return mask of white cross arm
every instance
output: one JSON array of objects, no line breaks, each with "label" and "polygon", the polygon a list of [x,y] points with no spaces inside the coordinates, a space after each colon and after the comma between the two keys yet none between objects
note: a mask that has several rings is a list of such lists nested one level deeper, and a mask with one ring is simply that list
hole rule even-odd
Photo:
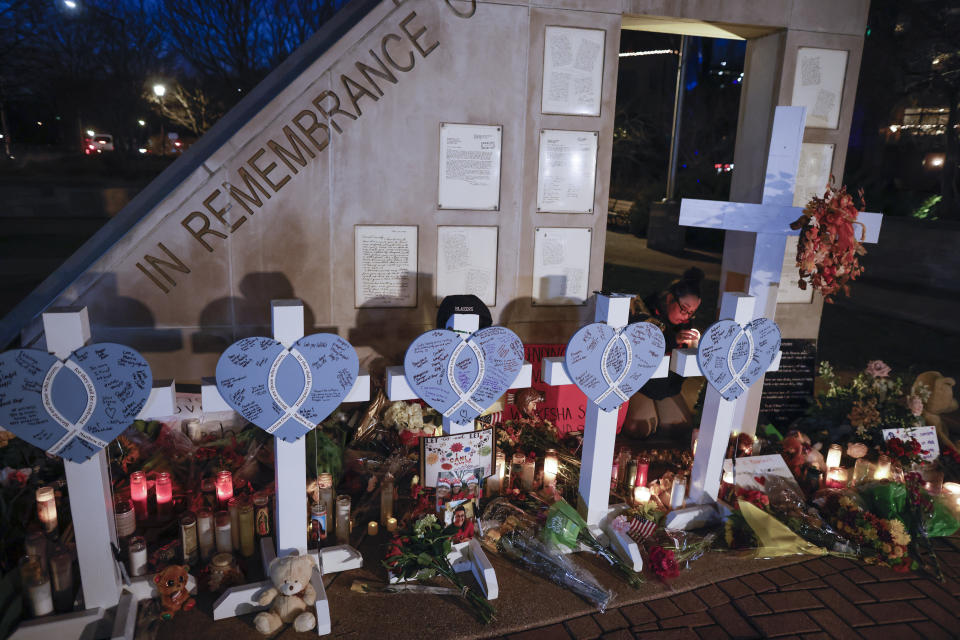
[{"label": "white cross arm", "polygon": [[802,215],[802,208],[798,207],[691,199],[684,198],[681,202],[679,225],[688,226],[761,233],[774,233],[788,235],[799,235],[799,230],[791,230],[790,225]]}]

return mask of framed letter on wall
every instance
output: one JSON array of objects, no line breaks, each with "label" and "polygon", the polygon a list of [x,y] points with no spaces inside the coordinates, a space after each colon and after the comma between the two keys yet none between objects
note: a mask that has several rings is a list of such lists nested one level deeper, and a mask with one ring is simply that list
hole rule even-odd
[{"label": "framed letter on wall", "polygon": [[572,228],[538,227],[535,232],[533,283],[532,299],[534,305],[585,305],[587,300],[592,234],[591,228]]},{"label": "framed letter on wall", "polygon": [[540,137],[537,208],[537,212],[572,213],[593,213],[598,142],[598,132],[586,131],[542,130]]},{"label": "framed letter on wall", "polygon": [[848,51],[802,47],[798,49],[791,105],[807,107],[806,127],[838,129],[842,94],[848,55]]},{"label": "framed letter on wall", "polygon": [[417,268],[418,226],[355,225],[355,307],[417,307]]},{"label": "framed letter on wall", "polygon": [[440,131],[438,208],[443,209],[499,210],[501,157],[502,126],[441,123]]},{"label": "framed letter on wall", "polygon": [[437,235],[436,292],[438,305],[446,295],[474,294],[489,306],[496,306],[498,226],[438,226]]},{"label": "framed letter on wall", "polygon": [[606,31],[598,29],[547,26],[545,30],[541,111],[546,114],[596,116],[600,115]]}]

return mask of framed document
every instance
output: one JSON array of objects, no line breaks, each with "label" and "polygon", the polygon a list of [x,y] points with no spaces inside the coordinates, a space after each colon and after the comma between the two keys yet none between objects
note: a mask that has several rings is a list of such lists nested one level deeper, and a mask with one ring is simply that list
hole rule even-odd
[{"label": "framed document", "polygon": [[477,295],[487,306],[495,306],[496,298],[498,243],[498,226],[438,226],[437,235],[436,290],[437,304],[447,295],[470,294]]},{"label": "framed document", "polygon": [[537,202],[537,212],[574,213],[593,213],[598,143],[598,132],[590,131],[542,130],[540,137]]},{"label": "framed document", "polygon": [[418,226],[360,225],[355,225],[355,307],[417,307],[417,274]]},{"label": "framed document", "polygon": [[547,26],[545,30],[544,45],[541,113],[551,114],[595,116],[600,115],[606,31],[599,29]]},{"label": "framed document", "polygon": [[440,129],[438,209],[499,210],[502,126],[442,123]]},{"label": "framed document", "polygon": [[534,305],[572,306],[585,305],[587,300],[592,236],[592,230],[588,228],[572,228],[538,227],[535,232],[533,283],[532,299]]},{"label": "framed document", "polygon": [[[793,201],[793,206],[802,207],[814,196],[822,196],[831,174],[833,154],[835,145],[820,143],[802,143]],[[777,303],[811,303],[813,299],[813,288],[799,289],[799,272],[796,266],[796,239],[790,236],[787,241],[777,298]]]},{"label": "framed document", "polygon": [[838,128],[842,94],[849,51],[800,47],[798,51],[791,105],[806,107],[806,127],[834,129]]}]

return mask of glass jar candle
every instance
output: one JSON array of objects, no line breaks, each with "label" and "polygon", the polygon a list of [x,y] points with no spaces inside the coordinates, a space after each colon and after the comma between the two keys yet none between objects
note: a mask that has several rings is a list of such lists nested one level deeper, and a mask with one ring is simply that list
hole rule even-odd
[{"label": "glass jar candle", "polygon": [[201,481],[201,492],[204,505],[209,509],[215,509],[217,505],[217,500],[216,483],[214,478],[203,478]]},{"label": "glass jar candle", "polygon": [[215,515],[215,532],[216,550],[221,553],[228,553],[232,551],[232,526],[230,513],[227,511],[218,511]]},{"label": "glass jar candle", "polygon": [[238,497],[233,497],[228,502],[228,508],[231,525],[231,538],[232,548],[235,552],[240,549],[240,535],[239,512],[240,501]]},{"label": "glass jar candle", "polygon": [[25,556],[20,560],[19,569],[23,593],[26,599],[30,613],[34,617],[44,616],[53,612],[54,608],[52,595],[51,584],[46,571],[36,556]]},{"label": "glass jar candle", "polygon": [[521,468],[521,489],[525,492],[533,492],[535,485],[535,477],[536,463],[534,459],[525,459]]},{"label": "glass jar candle", "polygon": [[627,485],[626,478],[631,457],[630,452],[625,448],[621,448],[617,460],[617,466],[618,470],[617,483],[618,487],[624,487]]},{"label": "glass jar candle", "polygon": [[497,452],[495,460],[495,467],[494,472],[486,481],[485,489],[486,493],[489,497],[495,497],[501,493],[503,484],[503,480],[505,476],[505,454],[501,452]]},{"label": "glass jar candle", "polygon": [[615,458],[612,463],[611,472],[611,477],[610,481],[611,485],[611,489],[615,489],[617,485],[618,481],[619,473],[619,461]]},{"label": "glass jar candle", "polygon": [[73,556],[65,548],[61,547],[50,556],[50,570],[54,608],[58,612],[64,613],[72,611],[74,598],[73,583]]},{"label": "glass jar candle", "polygon": [[269,507],[269,496],[263,493],[254,495],[253,502],[255,513],[255,522],[256,532],[259,537],[264,537],[269,536],[271,531]]},{"label": "glass jar candle", "polygon": [[141,536],[135,536],[130,539],[128,550],[128,570],[130,576],[144,576],[147,572],[147,546],[146,539]]},{"label": "glass jar candle", "polygon": [[207,509],[201,509],[196,513],[197,525],[197,531],[200,554],[200,560],[207,563],[212,556],[215,546],[215,536],[213,518],[213,512]]},{"label": "glass jar candle", "polygon": [[209,570],[206,577],[207,587],[210,591],[216,593],[222,591],[231,586],[242,584],[244,578],[236,560],[231,553],[217,553],[213,557],[209,566]]},{"label": "glass jar candle", "polygon": [[338,495],[336,501],[336,539],[338,544],[349,544],[350,524],[351,498],[347,495]]},{"label": "glass jar candle", "polygon": [[386,473],[381,486],[381,493],[380,516],[379,522],[385,526],[388,519],[393,516],[394,496],[394,479],[391,473]]},{"label": "glass jar candle", "polygon": [[636,479],[638,472],[638,464],[636,460],[631,460],[628,465],[626,477],[628,491],[631,493],[636,485]]},{"label": "glass jar candle", "polygon": [[325,530],[328,536],[332,534],[332,530],[335,526],[334,520],[335,498],[332,473],[322,473],[318,475],[317,484],[319,501],[323,503],[325,507],[327,526]]},{"label": "glass jar candle", "polygon": [[58,526],[57,508],[56,505],[54,488],[50,486],[43,486],[36,489],[36,498],[38,517],[45,532],[50,533],[56,530]]},{"label": "glass jar candle", "polygon": [[685,501],[687,485],[687,480],[685,476],[680,476],[675,478],[671,489],[670,504],[671,509],[678,509],[683,507]]},{"label": "glass jar candle", "polygon": [[649,467],[650,461],[646,456],[640,456],[637,460],[637,468],[635,482],[635,486],[647,486],[648,482]]},{"label": "glass jar candle", "polygon": [[828,468],[828,471],[825,484],[827,488],[842,488],[846,487],[849,479],[849,470],[842,467],[835,467],[831,468]]},{"label": "glass jar candle", "polygon": [[248,558],[254,554],[254,535],[255,531],[254,520],[254,509],[253,504],[246,498],[240,501],[238,509],[239,537],[241,555]]},{"label": "glass jar candle", "polygon": [[311,504],[310,511],[310,526],[308,538],[308,542],[311,548],[317,548],[327,539],[327,524],[328,520],[325,502],[320,501]]},{"label": "glass jar candle", "polygon": [[125,498],[116,499],[114,508],[115,514],[116,531],[118,538],[125,538],[132,535],[136,529],[136,520],[133,501]]},{"label": "glass jar candle", "polygon": [[557,486],[556,485],[558,470],[558,460],[557,451],[554,449],[547,449],[544,456],[543,479],[544,486],[551,487]]},{"label": "glass jar candle", "polygon": [[645,486],[636,486],[633,493],[634,503],[637,505],[641,505],[645,504],[650,501],[651,496],[651,492],[649,488]]},{"label": "glass jar candle", "polygon": [[185,421],[184,420],[183,430],[192,442],[197,442],[202,438],[201,421],[198,419],[190,419]]},{"label": "glass jar candle", "polygon": [[226,469],[218,472],[215,482],[216,491],[219,509],[225,509],[229,500],[233,497],[233,482],[232,473]]},{"label": "glass jar candle", "polygon": [[891,475],[892,471],[891,466],[891,461],[889,457],[885,455],[880,455],[876,465],[873,479],[878,481],[891,479]]},{"label": "glass jar candle", "polygon": [[183,514],[180,518],[181,549],[184,564],[195,565],[199,558],[198,547],[197,524],[197,518],[193,513],[188,511]]},{"label": "glass jar candle", "polygon": [[521,453],[514,453],[511,458],[510,473],[510,488],[520,489],[521,485],[522,471],[523,465],[526,459],[525,455]]},{"label": "glass jar candle", "polygon": [[130,474],[130,495],[134,506],[135,516],[137,520],[145,520],[148,516],[148,489],[146,476],[143,471],[135,471]]},{"label": "glass jar candle", "polygon": [[36,557],[44,569],[47,565],[48,551],[49,540],[43,531],[36,530],[31,530],[26,536],[24,541],[25,555]]},{"label": "glass jar candle", "polygon": [[855,460],[851,483],[854,487],[868,481],[874,472],[874,465],[862,457]]},{"label": "glass jar candle", "polygon": [[160,472],[157,476],[155,484],[155,491],[157,506],[157,515],[161,518],[168,518],[172,513],[173,498],[172,483],[172,478],[168,472]]},{"label": "glass jar candle", "polygon": [[839,469],[842,455],[842,447],[838,444],[831,444],[828,451],[825,461],[827,469],[835,468]]}]

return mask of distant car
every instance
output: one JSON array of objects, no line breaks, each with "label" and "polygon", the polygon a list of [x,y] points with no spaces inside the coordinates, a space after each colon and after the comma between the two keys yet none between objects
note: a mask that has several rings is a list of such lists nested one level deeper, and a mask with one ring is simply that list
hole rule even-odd
[{"label": "distant car", "polygon": [[98,154],[107,151],[115,151],[113,136],[109,134],[95,134],[94,136],[85,138],[84,143],[84,153],[87,155]]}]

